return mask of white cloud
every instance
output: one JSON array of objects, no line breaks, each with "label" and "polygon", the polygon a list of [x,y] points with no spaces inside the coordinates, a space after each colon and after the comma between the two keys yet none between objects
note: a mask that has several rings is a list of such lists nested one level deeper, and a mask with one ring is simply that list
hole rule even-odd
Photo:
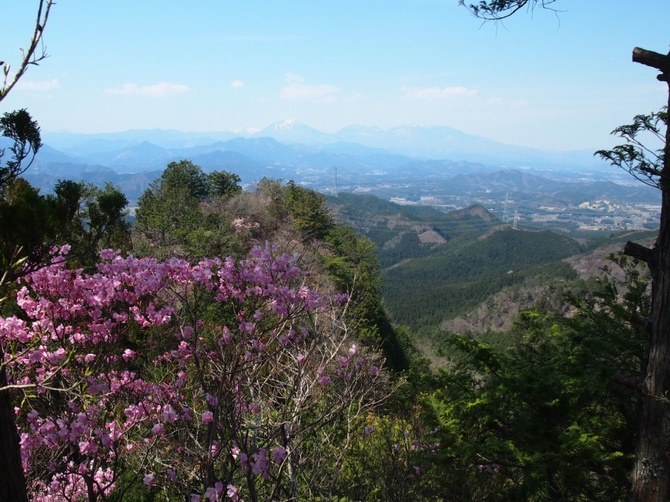
[{"label": "white cloud", "polygon": [[234,89],[240,89],[246,87],[246,84],[242,81],[238,79],[236,79],[232,81],[230,86]]},{"label": "white cloud", "polygon": [[132,83],[127,83],[119,88],[111,88],[105,89],[105,93],[116,95],[131,95],[155,98],[162,98],[174,96],[188,92],[190,90],[188,86],[181,84],[177,84],[165,82],[160,82],[155,84],[142,86]]},{"label": "white cloud", "polygon": [[39,81],[21,80],[16,84],[16,88],[19,89],[31,92],[46,92],[55,89],[59,88],[59,82],[56,78],[51,80]]},{"label": "white cloud", "polygon": [[299,76],[294,74],[289,74],[286,78],[286,86],[281,89],[280,94],[281,99],[289,101],[303,101],[329,103],[334,102],[341,92],[340,88],[336,86],[328,84],[320,84],[316,85],[308,84]]},{"label": "white cloud", "polygon": [[423,100],[430,101],[447,100],[460,97],[469,97],[476,96],[478,92],[474,89],[470,89],[462,86],[452,86],[448,87],[426,87],[422,88],[418,87],[410,88],[405,87],[402,89],[403,93],[402,99],[413,100]]},{"label": "white cloud", "polygon": [[486,99],[486,104],[490,106],[501,107],[507,107],[513,109],[518,109],[526,107],[528,105],[528,101],[524,100],[505,100],[502,98],[497,96]]}]

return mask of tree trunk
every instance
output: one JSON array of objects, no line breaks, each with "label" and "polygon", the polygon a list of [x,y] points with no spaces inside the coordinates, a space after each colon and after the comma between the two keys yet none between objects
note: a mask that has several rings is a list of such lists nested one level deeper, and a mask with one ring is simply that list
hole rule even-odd
[{"label": "tree trunk", "polygon": [[654,258],[651,264],[652,270],[653,306],[651,322],[649,354],[645,379],[643,386],[642,412],[637,451],[637,458],[633,476],[634,487],[631,500],[638,502],[657,501],[667,501],[669,492],[670,474],[670,389],[670,231],[670,191],[664,189],[659,235],[654,251]]},{"label": "tree trunk", "polygon": [[[670,494],[670,178],[670,129],[666,125],[666,137],[663,164],[659,183],[662,194],[662,201],[659,232],[657,240],[648,262],[652,277],[652,314],[650,320],[649,354],[643,389],[642,410],[635,466],[633,473],[633,487],[630,500],[636,502],[667,501]],[[661,71],[658,80],[670,83],[670,55],[666,56],[636,48],[633,52],[633,61],[653,67]],[[670,106],[670,92],[668,98]]]},{"label": "tree trunk", "polygon": [[[9,392],[0,390],[0,501],[27,502],[26,483],[21,463],[19,439],[15,423],[13,409]],[[0,371],[0,388],[5,387],[8,382],[4,366]],[[4,360],[4,353],[0,346],[0,361]]]}]

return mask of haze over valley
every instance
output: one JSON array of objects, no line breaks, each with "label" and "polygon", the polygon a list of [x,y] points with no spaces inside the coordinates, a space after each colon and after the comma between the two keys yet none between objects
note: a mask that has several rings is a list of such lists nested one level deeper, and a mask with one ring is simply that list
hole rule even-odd
[{"label": "haze over valley", "polygon": [[326,134],[294,120],[284,120],[253,134],[240,135],[232,132],[206,133],[188,133],[171,130],[135,130],[118,133],[85,134],[63,133],[45,133],[43,147],[26,176],[31,183],[48,192],[58,179],[84,180],[99,185],[110,181],[123,191],[133,205],[152,180],[156,179],[169,162],[189,159],[205,171],[224,170],[238,174],[244,186],[251,189],[263,177],[294,181],[305,187],[330,195],[343,192],[370,194],[404,205],[430,206],[445,211],[481,204],[503,221],[516,225],[564,230],[622,230],[653,228],[657,223],[660,200],[659,191],[636,182],[629,174],[595,158],[592,151],[550,151],[505,144],[481,137],[469,135],[449,127],[415,125],[384,129],[351,125],[333,134]]}]

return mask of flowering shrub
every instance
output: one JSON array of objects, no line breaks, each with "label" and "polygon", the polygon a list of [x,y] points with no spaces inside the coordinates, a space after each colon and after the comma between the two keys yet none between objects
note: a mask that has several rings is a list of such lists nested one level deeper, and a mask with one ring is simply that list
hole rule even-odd
[{"label": "flowering shrub", "polygon": [[375,356],[357,345],[341,321],[348,297],[323,295],[306,285],[307,278],[296,266],[297,257],[289,257],[268,246],[254,248],[246,261],[206,259],[193,266],[184,260],[125,257],[114,251],[104,250],[96,273],[67,269],[63,259],[25,276],[16,300],[24,316],[0,318],[0,336],[10,391],[16,395],[16,415],[21,437],[22,461],[35,500],[94,500],[139,484],[190,500],[252,500],[295,497],[303,488],[308,494],[320,491],[326,464],[314,455],[322,435],[331,436],[343,422],[375,405],[385,394],[384,375]]},{"label": "flowering shrub", "polygon": [[438,430],[426,430],[424,420],[420,415],[420,408],[409,406],[403,410],[404,417],[369,413],[358,421],[358,434],[352,447],[345,452],[344,460],[339,475],[339,482],[347,500],[443,500],[445,484],[441,483],[445,476],[444,467],[438,459],[440,444],[437,438]]}]

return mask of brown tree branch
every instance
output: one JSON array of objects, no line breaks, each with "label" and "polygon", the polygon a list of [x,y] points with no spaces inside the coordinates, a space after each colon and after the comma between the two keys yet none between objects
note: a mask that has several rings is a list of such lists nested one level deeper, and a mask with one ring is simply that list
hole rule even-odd
[{"label": "brown tree branch", "polygon": [[656,78],[661,81],[670,82],[670,52],[668,55],[664,55],[637,47],[633,49],[632,58],[633,62],[639,63],[656,69],[662,72]]},{"label": "brown tree branch", "polygon": [[629,241],[624,246],[623,253],[628,256],[638,259],[646,263],[648,263],[652,260],[653,256],[653,250],[639,244]]},{"label": "brown tree branch", "polygon": [[11,79],[9,78],[10,72],[10,65],[2,60],[0,65],[3,69],[4,77],[2,88],[0,88],[0,101],[2,101],[17,83],[27,70],[30,65],[37,65],[48,56],[46,49],[43,44],[40,53],[36,53],[39,46],[42,42],[43,33],[49,18],[50,11],[53,5],[55,5],[54,0],[39,0],[38,9],[31,41],[27,49],[21,49],[21,63],[19,68]]}]

